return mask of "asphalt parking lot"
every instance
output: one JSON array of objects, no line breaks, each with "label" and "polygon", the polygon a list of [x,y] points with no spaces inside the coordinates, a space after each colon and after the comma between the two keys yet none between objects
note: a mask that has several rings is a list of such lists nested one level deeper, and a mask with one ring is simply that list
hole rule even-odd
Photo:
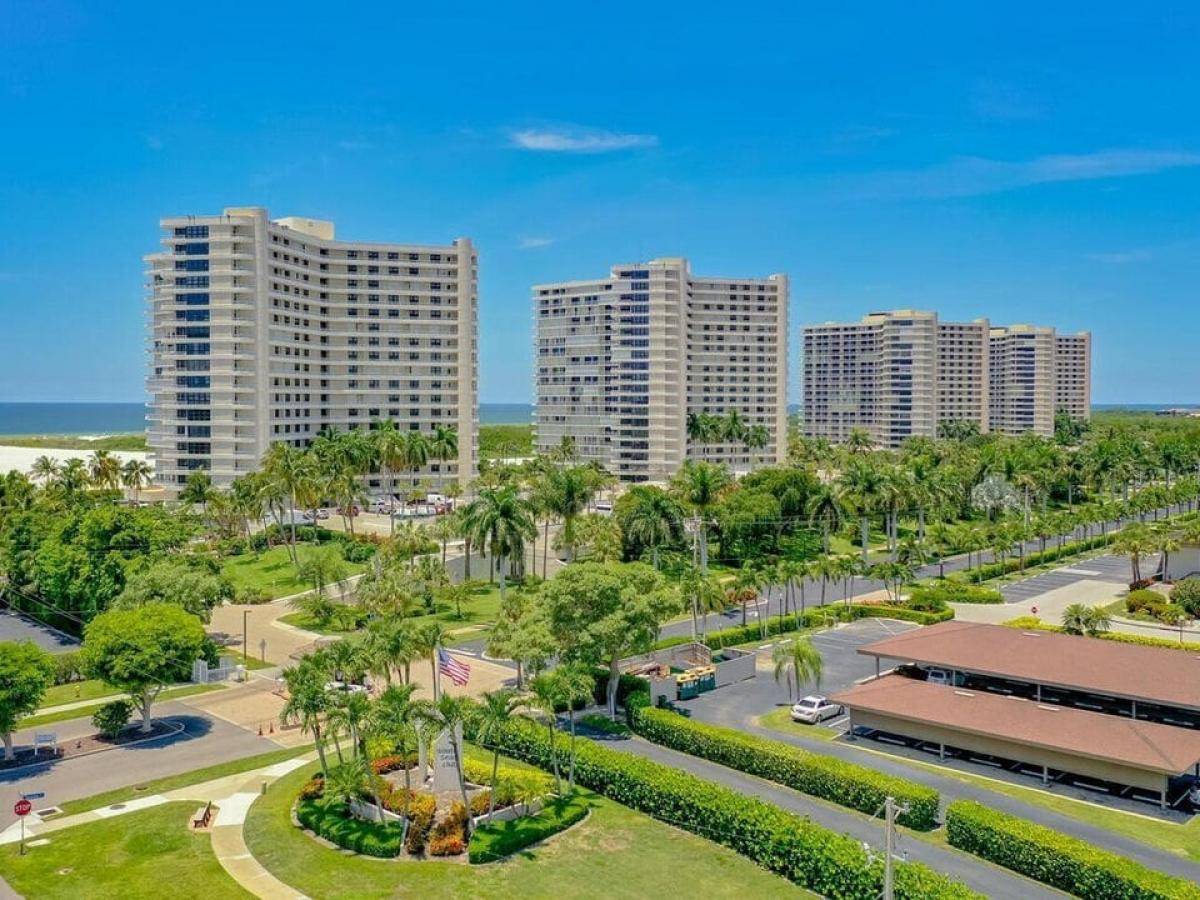
[{"label": "asphalt parking lot", "polygon": [[[1007,603],[1013,603],[1029,600],[1053,590],[1071,585],[1083,580],[1111,582],[1115,584],[1127,584],[1131,575],[1129,561],[1125,557],[1109,555],[1080,561],[1024,580],[1003,585],[1000,589]],[[1144,572],[1153,572],[1157,564],[1157,556],[1143,560],[1142,567]]]},{"label": "asphalt parking lot", "polygon": [[[807,686],[805,692],[829,695],[852,686],[855,682],[875,674],[875,659],[856,653],[859,647],[917,627],[909,623],[879,619],[863,619],[811,636],[811,642],[823,656],[823,675],[820,686]],[[709,692],[693,700],[680,702],[678,706],[689,711],[695,719],[738,728],[756,717],[790,703],[787,685],[776,682],[772,675],[771,654],[775,641],[767,641],[757,647],[758,670],[755,678]],[[843,730],[846,720],[844,716],[834,720],[827,720],[824,726]]]}]

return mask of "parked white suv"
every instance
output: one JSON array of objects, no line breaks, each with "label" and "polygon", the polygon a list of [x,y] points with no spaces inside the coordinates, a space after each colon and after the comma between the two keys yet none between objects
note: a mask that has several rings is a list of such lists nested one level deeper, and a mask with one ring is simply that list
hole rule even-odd
[{"label": "parked white suv", "polygon": [[793,721],[809,724],[817,724],[827,719],[839,716],[844,713],[844,707],[838,704],[831,703],[826,697],[817,695],[808,695],[793,705],[791,709],[791,717]]}]

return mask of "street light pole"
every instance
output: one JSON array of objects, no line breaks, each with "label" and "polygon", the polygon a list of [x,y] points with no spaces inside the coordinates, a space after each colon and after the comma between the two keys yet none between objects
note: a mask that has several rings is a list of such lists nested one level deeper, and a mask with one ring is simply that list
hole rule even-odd
[{"label": "street light pole", "polygon": [[897,813],[903,814],[909,810],[909,805],[902,805],[898,806],[891,795],[885,798],[885,848],[884,871],[883,900],[894,900],[894,862],[893,858],[895,834],[895,822]]},{"label": "street light pole", "polygon": [[248,665],[248,616],[251,611],[247,609],[243,611],[243,651],[244,663]]}]

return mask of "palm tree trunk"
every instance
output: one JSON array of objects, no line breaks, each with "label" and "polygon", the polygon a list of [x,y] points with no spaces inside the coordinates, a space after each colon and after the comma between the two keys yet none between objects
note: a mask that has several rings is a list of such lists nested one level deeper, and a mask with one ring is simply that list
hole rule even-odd
[{"label": "palm tree trunk", "polygon": [[489,806],[487,816],[487,822],[491,822],[494,814],[498,776],[499,747],[494,750],[491,783],[491,789],[489,799]]},{"label": "palm tree trunk", "polygon": [[576,733],[573,703],[568,703],[568,711],[570,726],[570,757],[568,777],[568,794],[573,794],[575,781],[576,739]]},{"label": "palm tree trunk", "polygon": [[462,761],[460,757],[458,743],[453,732],[450,736],[462,800],[466,813],[464,828],[468,842],[472,831],[472,819],[470,813],[470,801],[467,793]]},{"label": "palm tree trunk", "polygon": [[544,522],[544,535],[543,558],[543,569],[542,578],[546,581],[548,568],[549,533],[550,521],[548,517]]},{"label": "palm tree trunk", "polygon": [[861,543],[861,547],[863,562],[865,566],[868,560],[869,546],[869,537],[870,523],[865,515],[860,519]]}]

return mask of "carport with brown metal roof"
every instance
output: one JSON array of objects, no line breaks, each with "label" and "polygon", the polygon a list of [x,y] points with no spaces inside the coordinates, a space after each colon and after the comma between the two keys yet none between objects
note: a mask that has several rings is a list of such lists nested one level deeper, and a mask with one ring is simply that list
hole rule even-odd
[{"label": "carport with brown metal roof", "polygon": [[1189,771],[1200,772],[1200,731],[977,691],[972,691],[892,674],[858,685],[831,698],[849,710],[851,737],[857,729],[899,736],[934,745],[942,757],[951,749],[1040,768],[1044,784],[1057,772],[1154,793],[1163,807],[1168,804],[1173,784],[1183,784]]}]

